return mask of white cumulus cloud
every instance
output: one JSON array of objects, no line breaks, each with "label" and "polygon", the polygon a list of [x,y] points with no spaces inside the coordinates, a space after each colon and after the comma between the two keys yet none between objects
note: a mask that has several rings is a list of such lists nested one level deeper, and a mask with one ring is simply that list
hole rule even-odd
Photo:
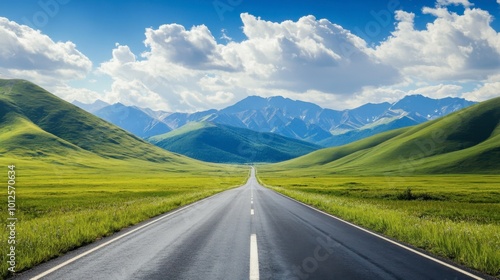
[{"label": "white cumulus cloud", "polygon": [[183,25],[173,24],[165,24],[156,29],[148,28],[145,33],[146,39],[144,42],[147,47],[150,47],[151,51],[143,55],[149,59],[157,59],[165,62],[178,64],[187,68],[202,69],[211,69],[232,70],[238,67],[238,61],[233,61],[230,52],[226,51],[225,46],[218,44],[208,28],[204,25],[197,26],[193,26],[190,30],[186,30]]},{"label": "white cumulus cloud", "polygon": [[461,97],[463,87],[459,85],[449,84],[441,84],[437,85],[427,86],[408,91],[407,94],[413,95],[415,94],[419,94],[436,99],[448,97]]},{"label": "white cumulus cloud", "polygon": [[76,99],[90,102],[100,97],[99,94],[91,90],[83,88],[75,88],[68,85],[68,82],[85,78],[92,69],[92,62],[82,53],[77,48],[75,44],[70,41],[64,42],[55,42],[48,36],[27,26],[19,24],[4,17],[0,17],[0,78],[8,78],[25,79],[38,84],[62,98],[71,101]]},{"label": "white cumulus cloud", "polygon": [[127,46],[117,45],[112,54],[112,58],[100,65],[99,70],[113,78],[114,85],[108,94],[118,97],[116,90],[123,87],[114,84],[127,84],[134,79],[140,81],[147,89],[161,97],[169,107],[175,110],[191,110],[225,106],[247,95],[265,91],[285,91],[290,95],[316,91],[328,94],[349,94],[359,90],[366,86],[376,86],[392,84],[402,78],[398,70],[378,59],[374,51],[366,46],[366,42],[342,27],[324,19],[317,20],[314,16],[305,16],[296,21],[272,22],[263,20],[249,14],[242,14],[243,31],[247,38],[240,42],[228,41],[224,45],[217,42],[208,28],[204,25],[194,26],[189,30],[178,24],[165,24],[156,29],[146,28],[144,45],[149,49],[139,56],[134,55]]},{"label": "white cumulus cloud", "polygon": [[292,91],[303,92],[310,90],[316,90],[329,93],[352,93],[368,85],[382,85],[396,82],[400,78],[397,70],[377,59],[366,45],[365,41],[344,28],[325,19],[318,20],[312,16],[301,17],[297,22],[289,21],[278,23],[266,21],[248,14],[242,14],[243,30],[248,39],[237,46],[241,57],[247,71],[266,80],[265,87],[284,88]]},{"label": "white cumulus cloud", "polygon": [[71,42],[55,42],[49,37],[36,30],[24,25],[19,24],[6,18],[0,17],[0,75],[4,77],[9,77],[24,78],[40,82],[80,79],[85,77],[92,67],[92,62],[76,48],[75,44]]},{"label": "white cumulus cloud", "polygon": [[[477,8],[468,0],[436,0],[435,7],[423,7],[422,14],[433,16],[424,28],[415,28],[415,19],[421,15],[402,11],[395,11],[396,24],[391,35],[375,46],[371,46],[347,29],[327,19],[318,19],[311,15],[293,21],[271,22],[246,13],[240,15],[245,39],[238,42],[230,38],[224,30],[220,30],[222,36],[217,40],[206,25],[187,27],[173,23],[145,29],[143,41],[146,51],[136,54],[126,45],[117,44],[110,52],[110,59],[99,64],[97,71],[92,72],[92,62],[71,42],[56,42],[39,31],[0,17],[0,78],[25,78],[37,83],[67,100],[91,101],[96,99],[171,111],[191,111],[225,107],[249,95],[271,96],[278,95],[317,103],[324,106],[339,109],[361,105],[367,102],[392,102],[408,94],[422,94],[432,97],[459,96],[479,101],[498,96],[500,78],[500,34],[492,26],[493,16],[487,11]],[[99,79],[102,73],[113,83],[101,93],[68,86],[76,80],[90,77]],[[463,12],[458,13],[450,5],[464,6]]]},{"label": "white cumulus cloud", "polygon": [[[417,30],[414,26],[414,14],[401,11],[396,12],[397,25],[395,30],[390,37],[376,48],[376,54],[382,60],[401,70],[405,76],[413,77],[428,81],[483,80],[497,73],[500,66],[500,34],[491,27],[492,16],[486,11],[479,9],[466,9],[463,15],[453,13],[442,7],[434,8],[423,8],[423,13],[436,16],[435,20],[427,25],[425,30]],[[444,1],[449,3],[454,1]]]},{"label": "white cumulus cloud", "polygon": [[[165,24],[156,29],[146,28],[144,44],[149,50],[139,55],[134,55],[127,46],[116,45],[110,60],[101,64],[99,70],[112,78],[114,83],[108,94],[119,101],[123,88],[132,81],[140,82],[142,92],[151,92],[155,97],[153,107],[179,111],[189,111],[213,108],[221,108],[249,95],[257,94],[262,96],[279,95],[310,101],[324,100],[320,104],[331,107],[360,105],[364,102],[394,101],[408,94],[420,93],[430,97],[463,96],[463,83],[483,84],[497,74],[500,67],[500,34],[491,27],[492,16],[486,11],[474,8],[471,2],[457,0],[443,0],[437,2],[434,8],[424,7],[421,12],[436,17],[422,30],[414,27],[415,14],[402,11],[395,11],[396,26],[391,36],[375,47],[368,46],[364,40],[341,26],[324,19],[317,19],[313,16],[305,16],[296,21],[271,22],[246,13],[241,14],[243,34],[247,37],[240,42],[228,40],[219,44],[205,25],[194,26],[189,29],[177,24]],[[447,5],[462,5],[466,8],[461,15],[448,10]],[[136,90],[135,99],[127,97],[129,102],[141,102],[142,107],[144,102],[153,102],[138,95],[140,91]],[[476,98],[482,93],[491,92],[491,84],[487,89],[477,90],[467,95]]]},{"label": "white cumulus cloud", "polygon": [[[474,5],[467,0],[437,0],[437,6],[441,6],[456,5],[462,5],[465,7],[469,7]],[[500,1],[500,0],[496,0],[499,1]]]},{"label": "white cumulus cloud", "polygon": [[474,90],[464,93],[463,96],[464,98],[475,101],[482,101],[500,96],[500,75],[499,75],[488,81],[483,84],[477,86]]}]

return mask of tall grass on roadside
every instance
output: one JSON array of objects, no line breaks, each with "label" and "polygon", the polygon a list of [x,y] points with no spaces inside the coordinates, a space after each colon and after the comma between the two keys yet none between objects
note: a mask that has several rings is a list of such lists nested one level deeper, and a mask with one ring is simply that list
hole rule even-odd
[{"label": "tall grass on roadside", "polygon": [[[119,206],[104,206],[98,209],[93,209],[50,215],[32,219],[20,220],[17,230],[17,243],[16,252],[17,258],[16,270],[20,271],[60,255],[67,251],[92,242],[102,237],[107,236],[121,229],[135,224],[147,219],[201,199],[224,189],[216,189],[163,197],[155,197],[130,201]],[[7,244],[8,231],[2,228],[0,236],[0,243]],[[7,268],[5,254],[0,257],[2,264],[2,274],[5,274]]]},{"label": "tall grass on roadside", "polygon": [[[81,246],[95,241],[127,227],[169,211],[223,191],[244,184],[249,168],[229,166],[218,166],[201,169],[177,167],[173,170],[172,166],[142,162],[119,162],[107,161],[93,168],[64,166],[58,167],[40,162],[33,163],[18,161],[16,189],[16,249],[16,272],[20,272]],[[0,231],[0,280],[9,276],[7,260],[8,246],[7,240],[9,233],[7,227],[1,226]],[[0,220],[7,221],[7,203],[0,203]]]},{"label": "tall grass on roadside", "polygon": [[[499,203],[469,203],[465,201],[429,201],[423,200],[401,201],[401,197],[410,195],[419,196],[403,188],[395,193],[391,186],[386,191],[397,195],[385,195],[379,188],[377,198],[365,198],[358,194],[353,195],[340,191],[335,192],[335,186],[330,187],[322,185],[316,185],[312,179],[310,183],[299,184],[297,178],[283,181],[276,178],[264,178],[263,179],[269,188],[339,217],[395,239],[429,251],[437,255],[451,259],[459,263],[500,278],[500,221],[496,215],[488,221],[489,211],[483,211],[488,208],[494,209],[499,207]],[[348,178],[357,185],[369,182],[377,184],[375,178]],[[452,215],[450,211],[461,212],[461,207],[473,217]],[[468,194],[462,189],[451,195],[459,196],[461,191],[464,197]],[[474,185],[474,179],[468,178],[472,190],[479,185]],[[440,191],[454,193],[451,187]],[[432,182],[432,177],[423,178]],[[423,212],[418,211],[420,204]],[[279,182],[281,186],[273,186]],[[436,178],[437,182],[444,179]],[[329,188],[334,193],[328,193]],[[397,193],[401,194],[399,200]],[[473,200],[475,195],[470,195]]]}]

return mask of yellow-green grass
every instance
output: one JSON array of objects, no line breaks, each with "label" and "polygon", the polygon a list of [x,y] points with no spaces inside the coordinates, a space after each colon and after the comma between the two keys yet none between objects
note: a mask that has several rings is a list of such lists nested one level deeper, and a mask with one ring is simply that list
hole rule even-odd
[{"label": "yellow-green grass", "polygon": [[500,176],[490,175],[441,175],[402,177],[380,177],[328,176],[296,176],[267,172],[265,168],[259,168],[258,178],[264,185],[283,194],[342,218],[395,239],[426,250],[432,253],[496,277],[500,277]]},{"label": "yellow-green grass", "polygon": [[[183,164],[161,164],[138,160],[123,161],[119,160],[72,159],[65,165],[48,163],[40,160],[30,161],[23,159],[10,159],[0,158],[0,179],[7,183],[7,165],[16,163],[16,218],[18,219],[16,229],[16,272],[25,270],[35,265],[61,255],[70,250],[89,243],[122,229],[158,215],[217,193],[243,184],[248,176],[248,168],[233,166],[194,164],[187,166]],[[7,259],[8,247],[7,240],[9,232],[5,225],[0,228],[0,278],[9,277]],[[0,203],[0,218],[5,224],[8,217],[6,195],[2,195],[3,203]]]}]

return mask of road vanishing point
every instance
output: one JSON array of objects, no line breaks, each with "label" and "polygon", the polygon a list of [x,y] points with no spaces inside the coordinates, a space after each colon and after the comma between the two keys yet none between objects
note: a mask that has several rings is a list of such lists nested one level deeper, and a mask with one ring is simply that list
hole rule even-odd
[{"label": "road vanishing point", "polygon": [[69,253],[16,276],[15,279],[120,279],[187,279],[191,280],[228,279],[232,280],[247,279],[387,279],[483,279],[469,271],[416,250],[314,209],[259,185],[252,167],[251,177],[244,186],[226,191],[147,221]]}]

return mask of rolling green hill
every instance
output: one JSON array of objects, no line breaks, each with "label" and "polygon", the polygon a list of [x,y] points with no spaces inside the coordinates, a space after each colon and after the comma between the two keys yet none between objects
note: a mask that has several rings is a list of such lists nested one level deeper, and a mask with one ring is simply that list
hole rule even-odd
[{"label": "rolling green hill", "polygon": [[320,148],[320,146],[306,142],[285,137],[271,133],[262,133],[243,128],[239,128],[208,122],[193,122],[171,132],[161,135],[148,138],[147,140],[152,143],[167,150],[178,153],[197,159],[204,161],[222,163],[242,163],[265,162],[277,162],[286,160],[306,154]]},{"label": "rolling green hill", "polygon": [[[243,184],[248,176],[248,168],[236,166],[205,163],[163,150],[60,99],[32,83],[22,80],[0,80],[0,165],[4,170],[3,181],[7,183],[8,170],[10,175],[9,191],[15,191],[17,196],[15,216],[21,221],[16,227],[17,234],[22,237],[22,242],[16,243],[16,256],[24,256],[15,264],[17,273],[76,248],[112,234],[124,228],[214,194]],[[8,270],[7,255],[0,256],[0,280],[12,275]],[[0,242],[6,245],[9,233],[6,227],[0,227]],[[9,214],[6,203],[0,205],[0,219],[7,220]]]},{"label": "rolling green hill", "polygon": [[40,159],[46,158],[66,164],[68,158],[105,159],[130,159],[143,160],[151,162],[174,162],[180,164],[186,164],[195,163],[195,161],[166,151],[156,147],[117,127],[102,120],[69,103],[62,100],[34,84],[21,80],[0,80],[0,156],[13,156],[23,158],[36,157]]},{"label": "rolling green hill", "polygon": [[394,175],[456,173],[498,173],[500,169],[500,113],[500,97],[474,105],[445,117],[419,125],[392,131],[339,147],[324,149],[312,153],[289,161],[262,167],[262,171],[280,171],[301,169],[301,173],[316,174],[328,174],[341,173],[361,175],[366,174],[390,174]]}]

